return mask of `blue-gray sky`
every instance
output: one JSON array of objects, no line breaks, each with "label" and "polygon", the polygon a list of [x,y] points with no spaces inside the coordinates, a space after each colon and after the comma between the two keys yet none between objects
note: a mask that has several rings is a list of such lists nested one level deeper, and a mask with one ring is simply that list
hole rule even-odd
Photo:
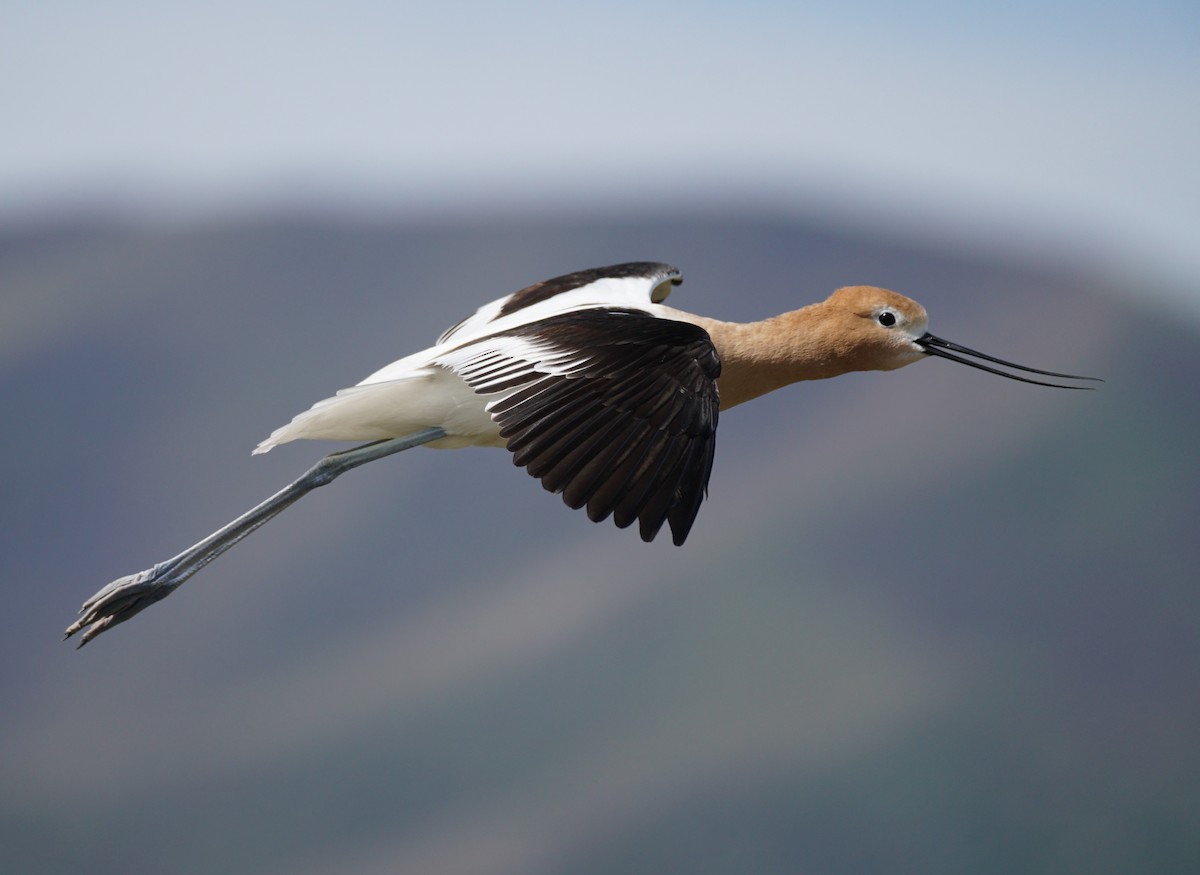
[{"label": "blue-gray sky", "polygon": [[1085,257],[1174,290],[1200,312],[1200,190],[1200,7],[1193,2],[1083,2],[945,3],[617,2],[590,5],[546,2],[419,4],[346,0],[336,3],[170,3],[117,0],[104,4],[4,2],[0,30],[0,214],[10,217],[73,203],[116,200],[164,209],[223,209],[296,198],[363,200],[421,210],[554,204],[577,210],[643,200],[720,195],[764,200],[805,213],[817,201],[916,228],[1067,242]]}]

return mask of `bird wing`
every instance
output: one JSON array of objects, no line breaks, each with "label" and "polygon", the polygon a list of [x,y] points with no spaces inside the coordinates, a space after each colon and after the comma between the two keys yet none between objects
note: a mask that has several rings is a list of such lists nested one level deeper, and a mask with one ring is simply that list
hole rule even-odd
[{"label": "bird wing", "polygon": [[587,507],[588,518],[598,522],[611,515],[622,529],[638,519],[642,540],[651,542],[665,521],[669,523],[675,545],[684,543],[705,495],[713,461],[719,406],[717,384],[721,364],[708,333],[696,325],[656,317],[644,311],[605,308],[561,313],[476,340],[441,355],[434,363],[452,370],[479,394],[502,393],[486,406],[515,462],[573,508]]},{"label": "bird wing", "polygon": [[443,332],[437,342],[439,346],[453,340],[461,342],[490,333],[521,321],[534,321],[560,312],[589,307],[643,307],[649,303],[661,303],[669,294],[672,288],[682,282],[682,274],[678,269],[668,264],[654,262],[632,262],[579,271],[537,283],[481,307],[475,313]]}]

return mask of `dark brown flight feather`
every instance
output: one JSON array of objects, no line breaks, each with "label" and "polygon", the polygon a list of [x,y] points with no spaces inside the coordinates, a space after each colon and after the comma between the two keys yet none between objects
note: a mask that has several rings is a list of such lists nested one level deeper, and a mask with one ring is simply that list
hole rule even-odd
[{"label": "dark brown flight feather", "polygon": [[[522,387],[488,408],[515,460],[550,491],[560,493],[571,508],[586,507],[590,519],[599,522],[611,516],[620,528],[638,520],[642,540],[651,541],[666,521],[677,546],[685,541],[705,494],[713,460],[719,403],[716,380],[720,373],[720,361],[708,333],[697,326],[624,309],[591,309],[550,317],[488,338],[500,348],[505,337],[519,338],[542,345],[555,354],[578,353],[565,375],[527,370]],[[479,370],[458,371],[470,385],[494,388],[495,368]]]}]

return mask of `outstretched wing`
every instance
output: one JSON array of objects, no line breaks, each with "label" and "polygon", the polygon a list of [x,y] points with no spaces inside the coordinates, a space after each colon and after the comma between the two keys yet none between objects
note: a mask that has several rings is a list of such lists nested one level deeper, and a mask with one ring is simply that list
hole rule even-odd
[{"label": "outstretched wing", "polygon": [[685,541],[705,494],[713,460],[719,404],[716,382],[721,365],[709,335],[699,326],[656,317],[640,310],[590,309],[559,314],[482,338],[440,356],[436,363],[455,371],[479,394],[501,393],[487,408],[516,463],[575,508],[586,506],[590,520],[600,522],[611,515],[619,528],[638,520],[642,540],[651,541],[666,521],[677,546]]}]

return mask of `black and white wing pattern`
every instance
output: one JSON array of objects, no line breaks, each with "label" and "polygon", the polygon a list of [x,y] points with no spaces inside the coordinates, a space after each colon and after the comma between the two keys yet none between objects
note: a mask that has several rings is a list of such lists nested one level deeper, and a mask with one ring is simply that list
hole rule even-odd
[{"label": "black and white wing pattern", "polygon": [[502,329],[518,322],[532,322],[555,313],[600,306],[640,308],[652,303],[660,303],[666,299],[673,287],[683,282],[680,270],[669,264],[654,262],[631,262],[578,271],[539,282],[480,307],[476,312],[445,331],[438,339],[438,346],[452,342],[461,343]]},{"label": "black and white wing pattern", "polygon": [[638,520],[642,540],[651,541],[666,521],[677,546],[685,541],[705,495],[713,461],[719,406],[717,384],[721,364],[709,335],[702,328],[635,309],[601,307],[556,314],[471,341],[438,357],[436,364],[451,369],[479,394],[499,394],[486,408],[516,462],[574,509],[586,506],[589,518],[598,523],[611,515],[619,528]]}]

